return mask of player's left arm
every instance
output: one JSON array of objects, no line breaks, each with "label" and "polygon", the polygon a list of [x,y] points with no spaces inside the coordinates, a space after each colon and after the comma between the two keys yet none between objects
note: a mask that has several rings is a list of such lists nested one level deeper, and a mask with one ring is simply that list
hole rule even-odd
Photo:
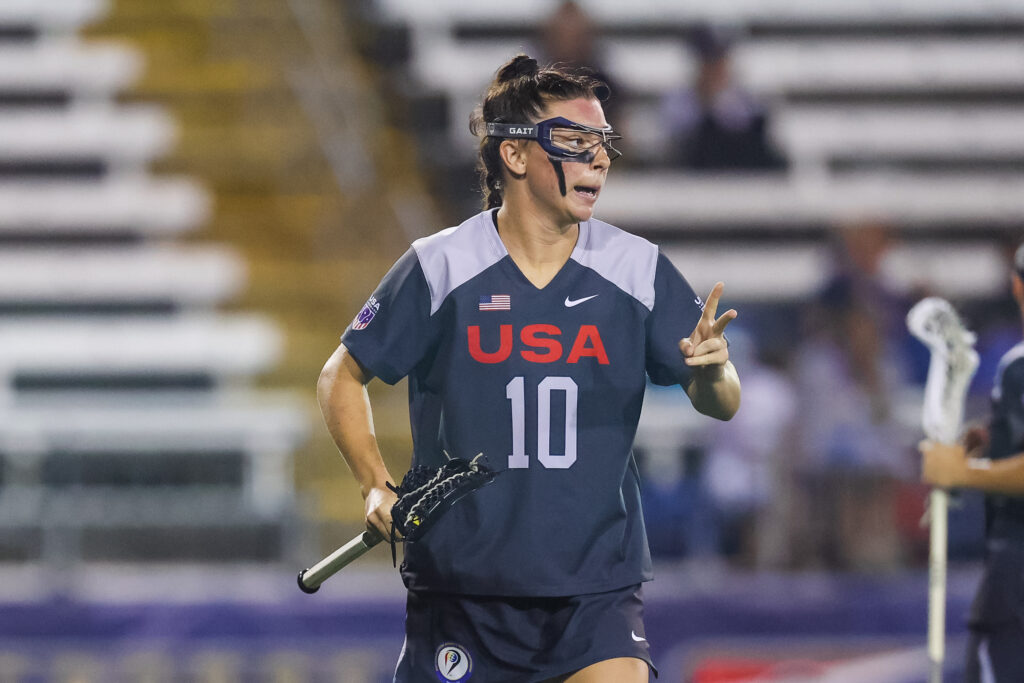
[{"label": "player's left arm", "polygon": [[693,370],[691,378],[685,389],[695,409],[703,414],[723,420],[729,420],[738,410],[740,403],[740,382],[734,366],[729,360],[728,345],[724,337],[725,327],[739,315],[733,308],[716,318],[718,303],[725,285],[719,281],[713,288],[707,300],[702,314],[694,330],[689,337],[680,340],[679,347],[687,365]]}]

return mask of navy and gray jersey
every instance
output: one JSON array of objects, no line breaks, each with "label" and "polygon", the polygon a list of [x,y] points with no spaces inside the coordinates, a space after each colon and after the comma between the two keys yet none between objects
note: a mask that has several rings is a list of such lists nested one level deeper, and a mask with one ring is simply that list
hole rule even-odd
[{"label": "navy and gray jersey", "polygon": [[[984,636],[972,636],[968,665],[968,680],[1019,680],[1020,663],[1019,634],[1024,617],[1024,497],[988,494],[985,498],[986,516],[986,547],[985,570],[972,605],[968,622],[972,627],[983,632]],[[1020,343],[1004,355],[999,364],[992,393],[992,411],[988,457],[995,460],[1011,457],[1024,451],[1024,343]],[[978,675],[983,667],[991,672],[988,678]],[[1017,643],[1016,650],[1008,646],[1008,641]]]},{"label": "navy and gray jersey", "polygon": [[582,222],[572,256],[549,284],[538,289],[516,268],[497,232],[494,213],[489,211],[417,242],[396,262],[341,339],[361,365],[389,384],[408,376],[414,465],[441,466],[445,454],[470,460],[480,452],[500,474],[492,483],[460,499],[418,542],[406,544],[402,575],[409,589],[484,595],[553,596],[601,592],[651,579],[651,564],[640,504],[639,477],[631,452],[647,378],[660,385],[687,384],[691,376],[677,344],[696,327],[704,303],[654,244],[597,220]]},{"label": "navy and gray jersey", "polygon": [[[992,418],[990,426],[990,440],[988,457],[992,459],[1007,458],[1024,452],[1024,341],[1013,347],[1000,360],[992,392]],[[1017,518],[1021,525],[1021,540],[1024,544],[1024,496],[990,495],[986,497],[990,529],[994,517],[1005,515]]]}]

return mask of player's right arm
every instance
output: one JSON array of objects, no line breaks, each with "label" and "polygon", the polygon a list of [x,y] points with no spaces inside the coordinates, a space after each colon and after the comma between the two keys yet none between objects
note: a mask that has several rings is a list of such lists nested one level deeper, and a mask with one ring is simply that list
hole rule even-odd
[{"label": "player's right arm", "polygon": [[922,477],[925,482],[942,488],[971,488],[986,492],[1010,495],[1024,495],[1024,452],[996,460],[989,460],[976,451],[968,451],[963,444],[949,445],[924,440],[919,446],[923,456],[923,470]]},{"label": "player's right arm", "polygon": [[986,457],[990,442],[988,430],[984,427],[975,426],[968,429],[963,442],[951,445],[925,440],[918,445],[922,455],[922,481],[941,488],[970,488],[989,493],[1009,495],[1024,495],[1024,452],[995,460]]},{"label": "player's right arm", "polygon": [[398,498],[386,485],[393,480],[382,459],[375,435],[370,404],[366,386],[374,377],[348,351],[344,344],[340,344],[324,365],[317,383],[317,397],[326,426],[356,479],[365,502],[364,508],[367,528],[376,531],[383,538],[389,538],[391,526],[391,509]]},{"label": "player's right arm", "polygon": [[1000,369],[997,375],[999,402],[990,428],[976,426],[967,430],[963,444],[947,445],[924,440],[919,446],[923,456],[922,477],[925,482],[944,488],[965,487],[996,494],[1024,496],[1024,381],[1024,358],[1018,357]]}]

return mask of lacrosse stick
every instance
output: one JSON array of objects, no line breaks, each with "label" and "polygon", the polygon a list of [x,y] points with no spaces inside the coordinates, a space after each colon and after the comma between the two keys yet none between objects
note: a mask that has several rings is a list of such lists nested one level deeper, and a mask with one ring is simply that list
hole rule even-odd
[{"label": "lacrosse stick", "polygon": [[[413,467],[407,472],[400,486],[392,489],[399,497],[391,511],[393,525],[391,543],[394,560],[395,530],[408,542],[416,542],[440,516],[465,495],[491,482],[498,473],[488,467],[481,453],[471,461],[451,457],[441,468]],[[317,563],[298,574],[298,585],[302,591],[309,594],[315,593],[324,581],[375,546],[382,540],[378,534],[368,531],[364,531]]]},{"label": "lacrosse stick", "polygon": [[[942,298],[930,297],[918,302],[907,314],[907,324],[911,333],[929,348],[931,355],[925,390],[922,417],[923,430],[929,440],[946,444],[956,444],[961,428],[966,392],[979,363],[978,355],[974,349],[975,335],[966,329],[952,306]],[[928,512],[930,527],[928,616],[928,654],[930,662],[929,683],[942,683],[944,656],[947,547],[948,492],[935,487],[930,493]]]}]

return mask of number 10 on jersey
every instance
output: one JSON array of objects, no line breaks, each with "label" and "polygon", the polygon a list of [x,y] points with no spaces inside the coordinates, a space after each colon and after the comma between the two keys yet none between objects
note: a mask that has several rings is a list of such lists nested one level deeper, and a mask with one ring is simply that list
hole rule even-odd
[{"label": "number 10 on jersey", "polygon": [[[550,375],[537,384],[537,459],[547,469],[566,469],[572,466],[576,460],[577,450],[577,417],[578,387],[571,377]],[[529,457],[526,451],[525,395],[526,385],[524,376],[515,376],[506,386],[506,397],[511,403],[512,431],[512,452],[508,457],[508,468],[529,468]],[[550,453],[551,432],[560,426],[551,424],[551,400],[554,393],[564,393],[565,409],[564,438],[564,454]]]}]

